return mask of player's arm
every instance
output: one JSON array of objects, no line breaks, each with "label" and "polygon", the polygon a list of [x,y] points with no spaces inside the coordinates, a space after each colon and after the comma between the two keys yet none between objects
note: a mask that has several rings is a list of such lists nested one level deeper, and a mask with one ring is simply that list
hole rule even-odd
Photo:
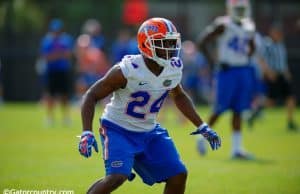
[{"label": "player's arm", "polygon": [[170,91],[170,94],[177,108],[181,111],[183,115],[189,119],[197,128],[199,126],[204,123],[203,122],[199,115],[197,113],[194,105],[191,99],[190,98],[183,89],[180,83],[175,88]]},{"label": "player's arm", "polygon": [[111,68],[103,78],[99,80],[93,85],[90,87],[83,97],[81,108],[81,112],[82,124],[83,130],[91,130],[92,132],[92,123],[94,115],[95,108],[96,102],[106,97],[113,92],[118,89],[126,87],[127,81],[123,74],[119,65],[115,65],[115,66]]},{"label": "player's arm", "polygon": [[271,69],[266,61],[262,56],[258,56],[258,64],[260,69],[261,69],[267,80],[274,81],[276,78],[276,73]]},{"label": "player's arm", "polygon": [[255,42],[255,52],[254,54],[256,55],[257,61],[258,66],[267,80],[272,81],[274,81],[276,78],[276,74],[271,68],[266,59],[267,51],[267,47],[268,45],[266,41],[265,43],[265,39],[257,39],[260,41]]},{"label": "player's arm", "polygon": [[221,35],[224,31],[225,30],[225,26],[221,24],[217,25],[212,25],[207,27],[203,33],[203,34],[200,35],[197,41],[197,45],[198,49],[202,52],[207,59],[210,65],[213,65],[214,63],[214,59],[208,48],[209,44],[215,41],[217,37]]},{"label": "player's arm", "polygon": [[97,142],[92,131],[92,125],[96,103],[110,94],[114,91],[118,89],[126,86],[127,81],[118,65],[117,65],[110,69],[110,70],[105,76],[90,87],[83,97],[83,100],[81,108],[82,125],[83,129],[82,135],[80,137],[80,141],[78,147],[80,154],[87,158],[91,156],[92,152],[92,147],[94,147],[95,151],[98,152],[98,147]]},{"label": "player's arm", "polygon": [[249,40],[249,49],[248,56],[250,57],[254,54],[256,47],[255,46],[255,42],[253,38]]},{"label": "player's arm", "polygon": [[221,140],[215,131],[214,131],[204,122],[203,121],[197,113],[195,108],[191,100],[187,94],[185,92],[180,84],[175,87],[175,88],[171,90],[170,94],[174,101],[176,106],[197,128],[194,132],[190,134],[193,135],[200,134],[204,136],[210,144],[212,149],[214,150],[218,149],[221,145]]}]

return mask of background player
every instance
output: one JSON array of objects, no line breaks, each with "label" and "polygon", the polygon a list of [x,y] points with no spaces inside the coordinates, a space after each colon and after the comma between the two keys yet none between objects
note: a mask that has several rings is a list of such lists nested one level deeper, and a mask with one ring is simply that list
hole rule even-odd
[{"label": "background player", "polygon": [[298,128],[294,118],[294,111],[296,107],[296,100],[293,89],[293,82],[292,75],[289,69],[287,57],[287,51],[285,46],[283,32],[280,25],[275,23],[270,27],[269,32],[269,38],[266,38],[265,43],[265,56],[267,63],[275,75],[273,79],[268,78],[266,82],[267,84],[267,99],[266,106],[273,106],[278,102],[276,101],[284,100],[285,102],[287,113],[287,128],[290,130],[297,130]]},{"label": "background player", "polygon": [[76,55],[78,67],[78,72],[79,74],[76,83],[76,89],[77,95],[81,98],[83,94],[87,91],[88,88],[105,74],[109,68],[109,64],[105,53],[103,49],[104,49],[105,39],[101,32],[101,24],[95,19],[89,19],[83,24],[82,34],[77,38],[76,47]]},{"label": "background player", "polygon": [[[253,38],[255,31],[255,27],[250,18],[250,3],[246,0],[227,0],[227,6],[228,16],[218,17],[212,25],[208,26],[198,43],[199,48],[207,58],[207,59],[211,65],[216,65],[215,70],[215,102],[213,112],[209,119],[209,125],[212,126],[223,112],[229,109],[233,111],[232,122],[232,127],[233,131],[232,138],[232,156],[235,158],[249,159],[251,156],[242,150],[241,125],[241,113],[250,107],[252,93],[253,71],[252,67],[249,64],[249,59],[254,51],[254,43]],[[216,53],[216,57],[213,57],[214,52],[209,49],[209,45],[215,42]],[[203,145],[201,138],[198,142],[199,146]]]},{"label": "background player", "polygon": [[106,107],[102,116],[100,129],[104,160],[106,169],[106,176],[95,183],[90,188],[88,193],[108,194],[120,186],[127,178],[131,178],[132,167],[147,185],[162,182],[166,182],[164,194],[184,194],[187,171],[185,166],[180,159],[174,144],[167,131],[156,122],[157,114],[169,92],[177,107],[198,129],[191,134],[202,134],[210,143],[213,149],[217,149],[220,145],[220,140],[217,134],[204,123],[198,115],[190,99],[180,85],[183,64],[178,57],[181,43],[180,35],[173,24],[169,20],[162,18],[152,18],[144,22],[139,29],[137,37],[138,45],[141,55],[127,55],[106,74],[104,78],[96,82],[87,92],[84,97],[81,111],[83,127],[83,131],[79,145],[79,152],[86,157],[91,156],[91,149],[93,145],[97,152],[97,144],[92,131],[92,124],[96,102],[113,93],[111,101]]},{"label": "background player", "polygon": [[71,62],[73,42],[71,36],[63,31],[63,22],[59,19],[52,19],[49,25],[49,31],[42,40],[41,45],[41,53],[42,57],[46,62],[45,80],[46,84],[46,88],[47,96],[46,94],[47,112],[47,125],[53,125],[54,117],[54,107],[56,98],[58,98],[62,106],[63,114],[63,118],[64,124],[70,124],[69,107],[69,98],[71,86],[70,76],[71,72]]},{"label": "background player", "polygon": [[255,45],[255,53],[252,55],[251,60],[251,65],[253,65],[254,69],[254,94],[253,99],[251,105],[251,109],[249,113],[246,118],[247,118],[247,122],[250,129],[253,125],[256,119],[260,117],[262,113],[263,108],[264,108],[266,92],[266,87],[265,80],[263,79],[274,80],[275,78],[275,74],[268,64],[267,64],[264,52],[265,52],[265,43],[264,39],[261,35],[260,33],[256,32],[254,37]]}]

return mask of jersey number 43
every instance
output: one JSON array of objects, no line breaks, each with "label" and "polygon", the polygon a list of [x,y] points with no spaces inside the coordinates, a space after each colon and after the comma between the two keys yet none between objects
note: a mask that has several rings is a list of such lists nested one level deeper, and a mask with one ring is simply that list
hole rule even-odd
[{"label": "jersey number 43", "polygon": [[228,42],[228,47],[233,50],[237,53],[246,54],[247,52],[248,44],[249,40],[246,38],[243,39],[236,36],[232,37]]}]

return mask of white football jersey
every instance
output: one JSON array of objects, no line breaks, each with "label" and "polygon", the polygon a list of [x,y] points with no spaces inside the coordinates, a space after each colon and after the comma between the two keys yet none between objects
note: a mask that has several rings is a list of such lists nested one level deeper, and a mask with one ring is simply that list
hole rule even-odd
[{"label": "white football jersey", "polygon": [[242,25],[238,25],[231,20],[227,15],[222,17],[218,17],[215,22],[218,25],[224,25],[225,29],[223,33],[217,38],[217,63],[224,63],[228,64],[232,66],[240,66],[249,64],[249,58],[248,54],[249,50],[249,40],[254,37],[255,29],[255,25],[250,19],[246,19],[242,20]]},{"label": "white football jersey", "polygon": [[183,64],[179,58],[173,58],[171,64],[165,67],[159,76],[154,75],[147,67],[143,59],[142,55],[127,55],[122,60],[118,65],[119,65],[123,74],[127,80],[127,86],[123,89],[119,89],[114,92],[110,103],[106,105],[102,118],[106,119],[130,131],[143,132],[152,130],[155,127],[157,115],[169,91],[178,85],[181,81]]}]

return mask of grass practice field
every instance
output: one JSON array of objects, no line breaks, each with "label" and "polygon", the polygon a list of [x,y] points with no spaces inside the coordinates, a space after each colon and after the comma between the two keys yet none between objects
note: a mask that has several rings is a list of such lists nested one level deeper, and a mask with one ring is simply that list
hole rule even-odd
[{"label": "grass practice field", "polygon": [[[170,134],[173,138],[183,160],[186,164],[189,171],[186,194],[300,194],[300,132],[289,132],[286,128],[286,118],[284,109],[280,108],[266,110],[261,118],[251,131],[245,124],[244,131],[244,144],[248,151],[257,156],[255,161],[239,161],[230,159],[231,139],[230,132],[230,114],[225,114],[214,127],[222,139],[222,148],[215,152],[209,151],[205,157],[198,155],[195,146],[195,137],[188,135],[194,129],[190,123],[181,123],[177,112],[169,107],[164,110],[163,126],[168,128]],[[44,109],[40,105],[30,104],[6,104],[0,108],[0,194],[5,189],[40,190],[72,190],[77,194],[84,194],[88,187],[97,179],[105,175],[101,155],[94,152],[92,158],[86,159],[79,155],[77,148],[78,142],[76,135],[80,134],[81,129],[79,108],[72,108],[72,116],[73,122],[71,126],[63,127],[60,113],[57,109],[57,121],[54,127],[44,127],[45,115]],[[163,184],[157,184],[151,187],[142,183],[138,176],[133,182],[127,182],[114,194],[162,194]],[[209,111],[208,107],[199,107],[198,111],[206,121]],[[98,129],[98,118],[102,109],[98,108],[94,122],[95,129]],[[299,124],[300,111],[298,108],[296,118]]]}]

